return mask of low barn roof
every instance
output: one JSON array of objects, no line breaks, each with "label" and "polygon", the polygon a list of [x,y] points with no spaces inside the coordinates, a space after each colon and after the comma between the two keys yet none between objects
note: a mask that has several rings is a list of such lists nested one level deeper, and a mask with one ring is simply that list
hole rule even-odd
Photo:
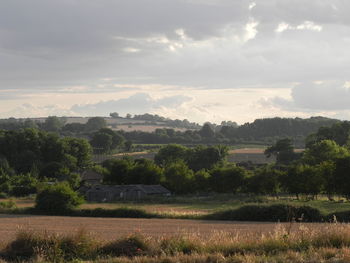
[{"label": "low barn roof", "polygon": [[146,194],[170,194],[170,191],[164,187],[160,185],[96,185],[92,187],[91,186],[90,191],[103,191],[108,192],[106,191],[115,192],[138,191],[144,192]]},{"label": "low barn roof", "polygon": [[103,175],[99,173],[92,170],[87,170],[82,173],[82,180],[101,180],[103,179]]},{"label": "low barn roof", "polygon": [[160,185],[136,185],[138,188],[147,194],[165,194],[170,193],[170,191],[164,187]]}]

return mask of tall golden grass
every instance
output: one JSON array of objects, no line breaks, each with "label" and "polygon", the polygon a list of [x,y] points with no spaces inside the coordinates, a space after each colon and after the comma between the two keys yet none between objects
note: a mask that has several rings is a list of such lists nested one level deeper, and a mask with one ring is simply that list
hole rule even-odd
[{"label": "tall golden grass", "polygon": [[323,228],[312,228],[305,224],[290,223],[290,225],[277,225],[274,230],[266,234],[250,233],[239,233],[235,234],[224,232],[217,232],[205,237],[197,234],[156,237],[134,234],[118,238],[112,241],[102,241],[82,230],[70,235],[62,235],[24,231],[19,232],[14,240],[2,246],[0,254],[2,259],[8,261],[53,262],[66,262],[84,260],[98,262],[119,262],[123,263],[132,262],[146,263],[157,262],[183,262],[194,263],[205,262],[209,263],[216,262],[350,262],[350,225],[346,224],[335,223],[325,224]]}]

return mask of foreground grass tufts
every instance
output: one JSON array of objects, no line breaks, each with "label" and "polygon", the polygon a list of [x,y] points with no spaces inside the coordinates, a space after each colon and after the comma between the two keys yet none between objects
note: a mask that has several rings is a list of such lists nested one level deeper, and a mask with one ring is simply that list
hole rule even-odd
[{"label": "foreground grass tufts", "polygon": [[119,257],[124,256],[131,257],[145,255],[150,255],[152,254],[152,250],[151,241],[146,239],[144,236],[138,235],[133,235],[125,238],[121,238],[115,241],[111,242],[110,242],[101,247],[100,252],[102,255],[106,255],[115,257]]},{"label": "foreground grass tufts", "polygon": [[2,253],[3,259],[15,261],[30,260],[41,258],[50,262],[63,262],[70,261],[74,259],[92,259],[96,257],[99,244],[89,235],[83,231],[78,231],[75,235],[66,236],[50,235],[46,233],[41,234],[27,231],[20,231],[17,235],[15,240],[11,242],[7,245]]},{"label": "foreground grass tufts", "polygon": [[156,238],[137,234],[119,238],[113,241],[105,242],[99,242],[83,230],[68,236],[50,235],[46,233],[19,232],[15,240],[6,245],[0,253],[4,260],[18,262],[26,261],[35,262],[69,262],[81,260],[99,262],[136,262],[140,263],[159,262],[186,262],[190,263],[211,262],[331,262],[350,262],[350,226],[346,224],[325,224],[321,227],[298,223],[290,227],[286,224],[277,224],[275,230],[265,235],[254,234],[250,236],[248,235],[219,232],[208,236],[194,235],[186,235],[168,236]]}]

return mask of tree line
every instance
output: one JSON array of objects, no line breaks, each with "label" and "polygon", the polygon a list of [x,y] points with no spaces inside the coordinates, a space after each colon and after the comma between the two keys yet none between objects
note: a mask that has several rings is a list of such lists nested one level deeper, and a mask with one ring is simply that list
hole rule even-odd
[{"label": "tree line", "polygon": [[80,185],[80,172],[85,169],[95,169],[104,175],[104,184],[163,184],[175,193],[183,194],[188,193],[247,193],[277,195],[281,193],[295,194],[298,198],[301,194],[315,199],[319,194],[326,194],[331,200],[335,194],[350,198],[350,143],[349,139],[350,125],[347,121],[336,123],[327,128],[322,127],[316,132],[307,136],[305,152],[301,153],[295,153],[292,138],[286,138],[279,140],[265,151],[266,155],[276,155],[276,163],[260,167],[248,166],[226,162],[228,147],[223,145],[188,147],[177,144],[170,144],[161,148],[153,160],[133,160],[127,157],[120,160],[111,159],[106,161],[100,166],[92,164],[91,158],[94,142],[103,137],[108,144],[106,150],[126,144],[123,136],[109,129],[96,125],[89,141],[83,138],[67,137],[61,137],[56,133],[48,132],[34,128],[29,128],[17,130],[0,130],[0,192],[10,195],[24,195],[35,193],[41,184],[66,181],[76,190]]},{"label": "tree line", "polygon": [[38,183],[65,181],[69,182],[71,186],[75,188],[79,187],[80,181],[80,171],[92,165],[91,159],[92,149],[88,141],[80,138],[66,137],[60,137],[56,134],[47,132],[33,128],[26,129],[5,131],[0,129],[0,192],[11,195],[27,195],[32,193],[36,193]]},{"label": "tree line", "polygon": [[[135,115],[132,119],[139,120],[152,121],[156,123],[164,121],[172,123],[171,127],[189,128],[185,131],[177,131],[172,128],[162,128],[161,126],[153,132],[131,131],[132,132],[117,131],[127,141],[140,144],[166,144],[170,143],[189,144],[236,144],[240,143],[271,144],[286,137],[292,138],[295,145],[300,148],[304,147],[305,138],[311,133],[315,133],[319,128],[324,127],[325,136],[327,136],[327,129],[334,124],[342,123],[338,120],[321,117],[312,117],[308,119],[294,118],[276,118],[258,119],[251,123],[246,123],[239,126],[234,122],[230,121],[224,121],[219,125],[211,123],[206,123],[202,126],[196,125],[185,120],[171,120],[157,115],[147,114]],[[0,129],[10,130],[14,130],[22,128],[38,128],[45,131],[58,133],[62,136],[69,136],[86,138],[90,138],[91,134],[102,128],[106,128],[107,124],[106,119],[102,117],[92,117],[85,124],[81,123],[65,123],[65,118],[60,118],[52,116],[47,118],[44,122],[36,122],[30,119],[22,120],[10,119],[4,120],[0,120]],[[119,128],[117,126],[114,130]]]},{"label": "tree line", "polygon": [[[330,128],[321,127],[316,133],[308,135],[305,152],[295,152],[292,139],[288,138],[282,139],[266,149],[265,154],[269,156],[274,155],[277,163],[270,165],[265,165],[261,167],[247,167],[243,164],[226,163],[227,147],[223,146],[203,146],[192,148],[174,144],[165,146],[156,154],[154,161],[125,159],[119,160],[108,160],[102,164],[105,169],[105,183],[129,184],[134,183],[149,183],[147,174],[158,174],[152,180],[152,184],[163,184],[176,193],[207,193],[211,192],[224,193],[243,193],[264,194],[277,196],[281,194],[294,194],[298,198],[302,195],[308,198],[316,198],[320,194],[326,194],[331,201],[337,195],[350,199],[350,126],[348,121],[333,124]],[[145,172],[143,176],[141,171]]]}]

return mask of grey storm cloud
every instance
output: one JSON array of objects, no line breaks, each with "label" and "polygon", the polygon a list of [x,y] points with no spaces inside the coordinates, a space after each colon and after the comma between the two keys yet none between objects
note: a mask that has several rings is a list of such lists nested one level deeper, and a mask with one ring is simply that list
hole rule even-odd
[{"label": "grey storm cloud", "polygon": [[[349,1],[333,0],[267,0],[259,1],[237,0],[113,0],[53,0],[13,0],[0,2],[0,89],[14,88],[26,90],[29,86],[38,90],[47,89],[54,90],[61,86],[89,84],[103,78],[115,77],[121,79],[119,83],[190,85],[202,88],[233,88],[248,85],[271,85],[280,84],[283,88],[290,82],[311,81],[321,79],[332,80],[346,77],[350,56],[348,49],[350,32]],[[283,32],[275,32],[279,25],[285,26]]]},{"label": "grey storm cloud", "polygon": [[120,114],[125,114],[129,113],[134,114],[138,114],[148,112],[152,112],[157,109],[163,107],[170,108],[174,108],[180,106],[184,103],[193,100],[190,97],[181,95],[169,96],[156,99],[153,98],[146,93],[137,93],[129,97],[117,100],[112,100],[99,102],[94,104],[76,105],[72,106],[71,111],[84,115],[93,116],[99,115],[106,116],[112,112],[117,112]]},{"label": "grey storm cloud", "polygon": [[307,110],[312,111],[327,111],[350,110],[350,87],[345,82],[345,84],[330,82],[332,83],[321,83],[317,84],[313,83],[302,84],[295,86],[292,90],[291,95],[291,99],[286,99],[279,97],[274,98],[269,100],[272,105],[276,106],[285,110],[294,111],[303,111]]}]

